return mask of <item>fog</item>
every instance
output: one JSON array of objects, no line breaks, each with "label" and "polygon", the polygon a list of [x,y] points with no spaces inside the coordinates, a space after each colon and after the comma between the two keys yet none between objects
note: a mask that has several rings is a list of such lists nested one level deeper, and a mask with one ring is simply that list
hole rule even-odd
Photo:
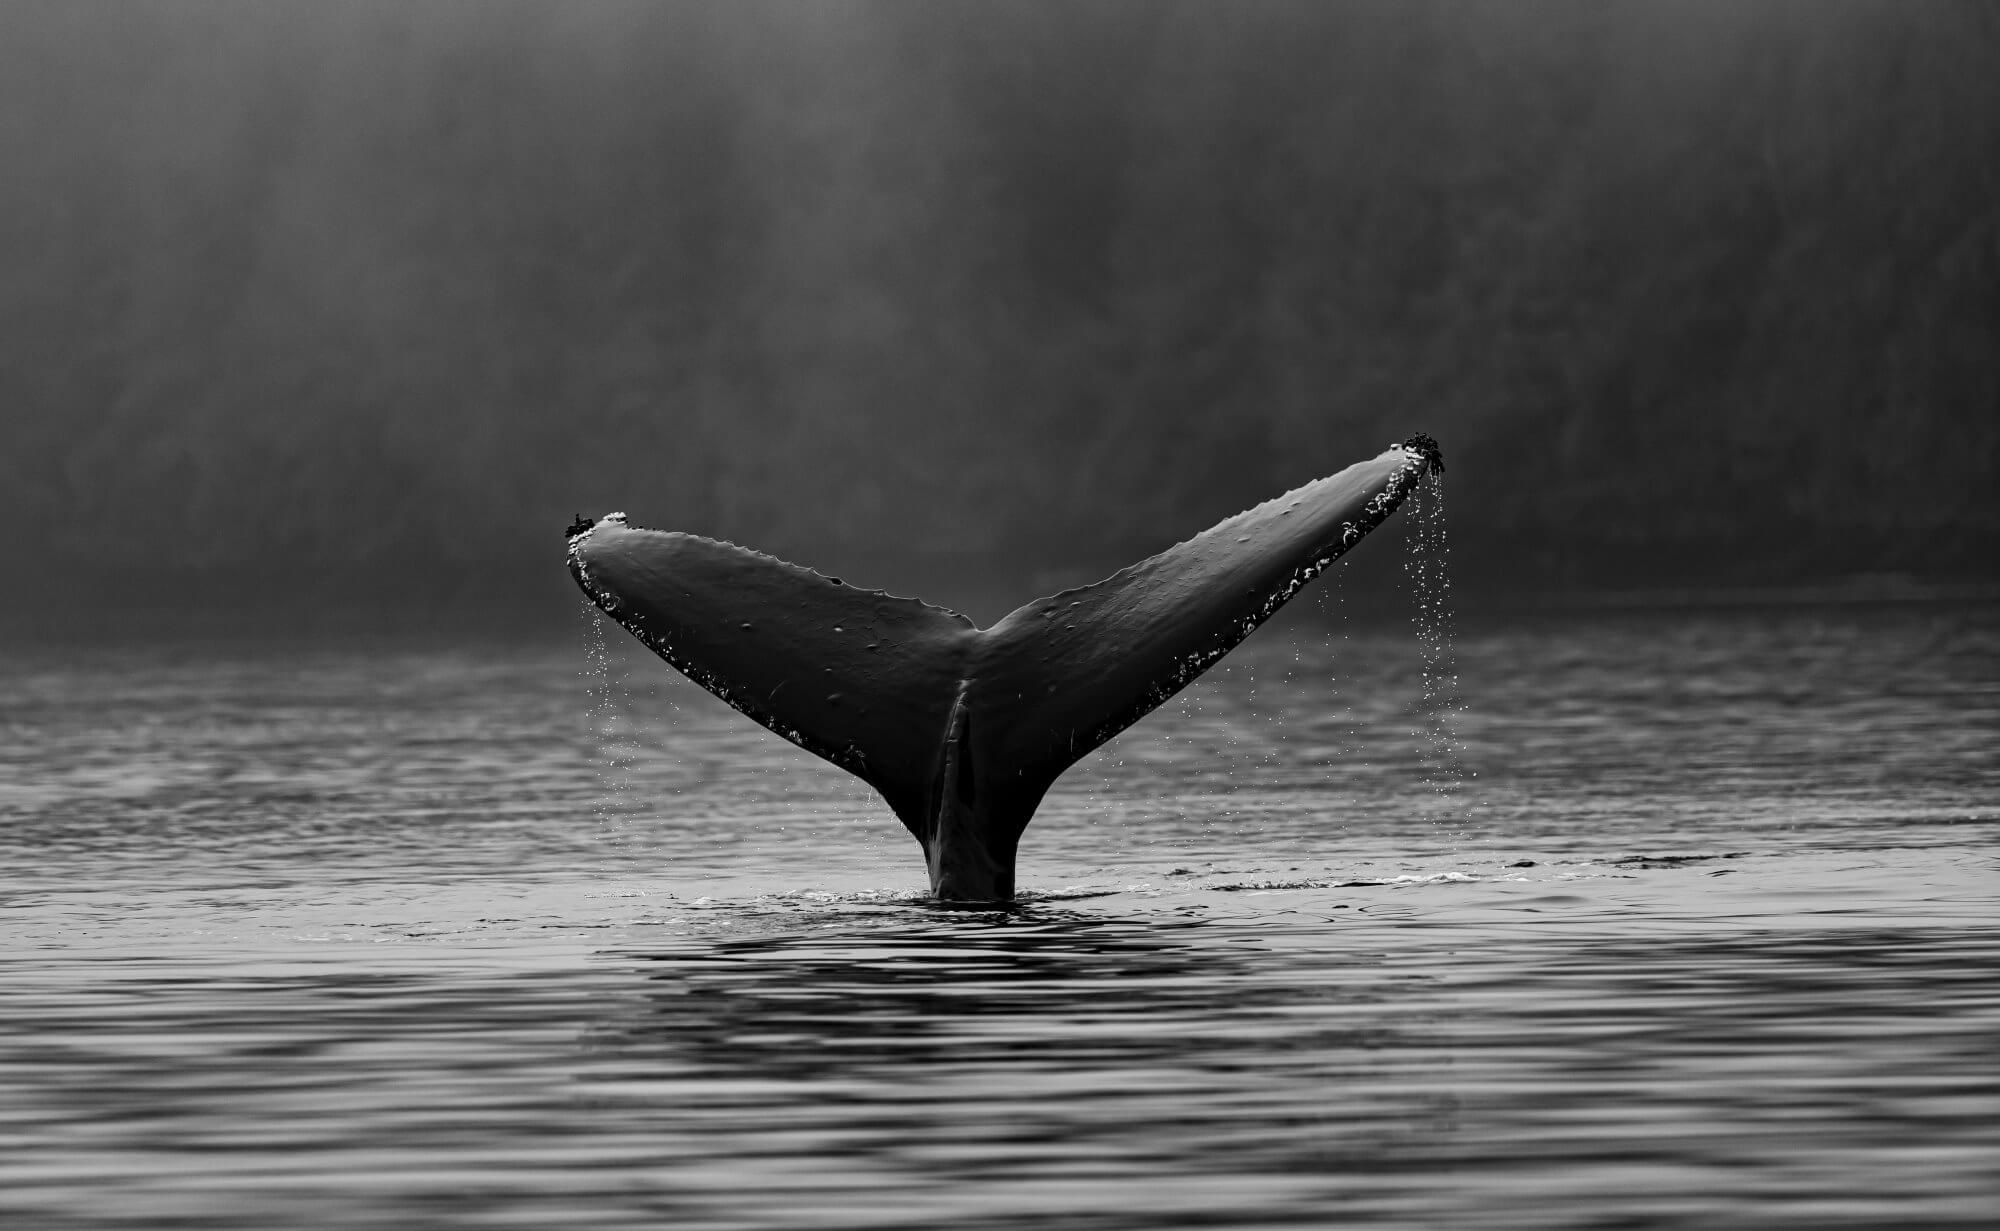
[{"label": "fog", "polygon": [[8,627],[40,629],[248,612],[537,624],[567,615],[560,530],[579,511],[721,536],[904,593],[1028,596],[1150,553],[1229,513],[1424,429],[1446,448],[1455,565],[1476,593],[1818,583],[1889,571],[1937,581],[1991,580],[2000,551],[2000,11],[1985,3],[640,3],[119,3],[0,5],[0,486]]}]

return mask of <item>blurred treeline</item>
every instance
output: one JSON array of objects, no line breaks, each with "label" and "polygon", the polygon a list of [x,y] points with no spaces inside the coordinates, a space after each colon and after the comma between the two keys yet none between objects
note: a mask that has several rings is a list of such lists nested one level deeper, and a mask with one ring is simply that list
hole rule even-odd
[{"label": "blurred treeline", "polygon": [[566,597],[558,532],[578,510],[729,537],[890,587],[1053,584],[1120,563],[1422,428],[1446,446],[1456,565],[1469,576],[1518,586],[1771,583],[1877,571],[1987,578],[2000,551],[2000,7],[1985,0],[1546,2],[617,3],[58,1],[0,5],[0,508],[7,521],[8,609],[77,602],[103,609],[257,602],[541,604]]}]

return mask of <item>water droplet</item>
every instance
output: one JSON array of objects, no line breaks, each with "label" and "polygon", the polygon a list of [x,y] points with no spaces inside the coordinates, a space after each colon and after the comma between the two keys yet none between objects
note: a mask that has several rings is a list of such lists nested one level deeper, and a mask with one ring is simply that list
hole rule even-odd
[{"label": "water droplet", "polygon": [[1417,605],[1413,618],[1423,657],[1421,712],[1428,749],[1424,757],[1424,782],[1436,798],[1438,822],[1457,821],[1456,828],[1463,829],[1463,817],[1454,804],[1467,776],[1457,754],[1456,722],[1461,707],[1455,663],[1442,476],[1438,468],[1431,468],[1426,476],[1413,484],[1410,494],[1413,525],[1405,567],[1416,591]]}]

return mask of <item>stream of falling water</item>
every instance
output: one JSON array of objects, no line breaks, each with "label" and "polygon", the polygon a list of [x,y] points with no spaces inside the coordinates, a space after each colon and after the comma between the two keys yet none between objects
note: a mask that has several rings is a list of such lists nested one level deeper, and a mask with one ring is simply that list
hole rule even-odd
[{"label": "stream of falling water", "polygon": [[624,686],[622,676],[614,673],[605,620],[589,598],[578,599],[585,655],[583,675],[587,699],[586,722],[596,749],[593,759],[597,767],[601,789],[595,810],[602,840],[615,847],[621,845],[630,811],[631,766],[635,750],[629,740],[629,705],[622,705]]},{"label": "stream of falling water", "polygon": [[1459,838],[1467,825],[1461,796],[1466,780],[1457,734],[1461,707],[1454,641],[1454,625],[1442,472],[1433,467],[1412,493],[1407,503],[1411,520],[1405,569],[1411,583],[1415,605],[1413,620],[1422,660],[1422,690],[1415,709],[1427,747],[1423,762],[1423,785],[1432,798],[1426,811],[1434,824],[1448,828]]}]

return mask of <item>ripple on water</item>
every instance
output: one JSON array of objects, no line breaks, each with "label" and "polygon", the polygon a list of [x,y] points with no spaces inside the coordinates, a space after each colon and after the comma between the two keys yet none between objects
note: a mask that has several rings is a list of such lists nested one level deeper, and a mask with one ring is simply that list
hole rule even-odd
[{"label": "ripple on water", "polygon": [[1816,613],[1460,633],[1454,747],[1466,771],[1448,831],[1428,816],[1422,664],[1406,645],[1351,628],[1345,642],[1252,643],[1222,672],[1085,764],[1053,794],[1023,846],[1024,902],[1012,911],[946,911],[925,903],[915,845],[866,797],[741,722],[607,657],[585,722],[574,655],[379,654],[0,665],[0,857],[11,873],[0,893],[0,1225],[30,1227],[572,1227],[1781,1226],[1986,1225],[2000,1197],[1995,812],[1996,642],[1990,618]]},{"label": "ripple on water", "polygon": [[0,1164],[0,1210],[83,1225],[200,1220],[206,1225],[451,1225],[521,1219],[616,1227],[665,1218],[715,1226],[1029,1224],[1046,1215],[1088,1227],[1315,1224],[1331,1209],[1363,1224],[1600,1225],[1603,1215],[1803,1226],[1912,1222],[1973,1224],[1990,1206],[2000,1076],[1990,1064],[2000,930],[1929,927],[1716,928],[1685,934],[1472,919],[1421,900],[1385,917],[1303,890],[1276,911],[1228,913],[1196,893],[1143,911],[1057,901],[989,914],[792,902],[745,911],[735,936],[656,928],[650,942],[527,963],[521,950],[343,948],[316,960],[231,959],[14,964],[13,997],[31,997],[33,1019],[10,1013],[0,1044],[11,1148]]}]

